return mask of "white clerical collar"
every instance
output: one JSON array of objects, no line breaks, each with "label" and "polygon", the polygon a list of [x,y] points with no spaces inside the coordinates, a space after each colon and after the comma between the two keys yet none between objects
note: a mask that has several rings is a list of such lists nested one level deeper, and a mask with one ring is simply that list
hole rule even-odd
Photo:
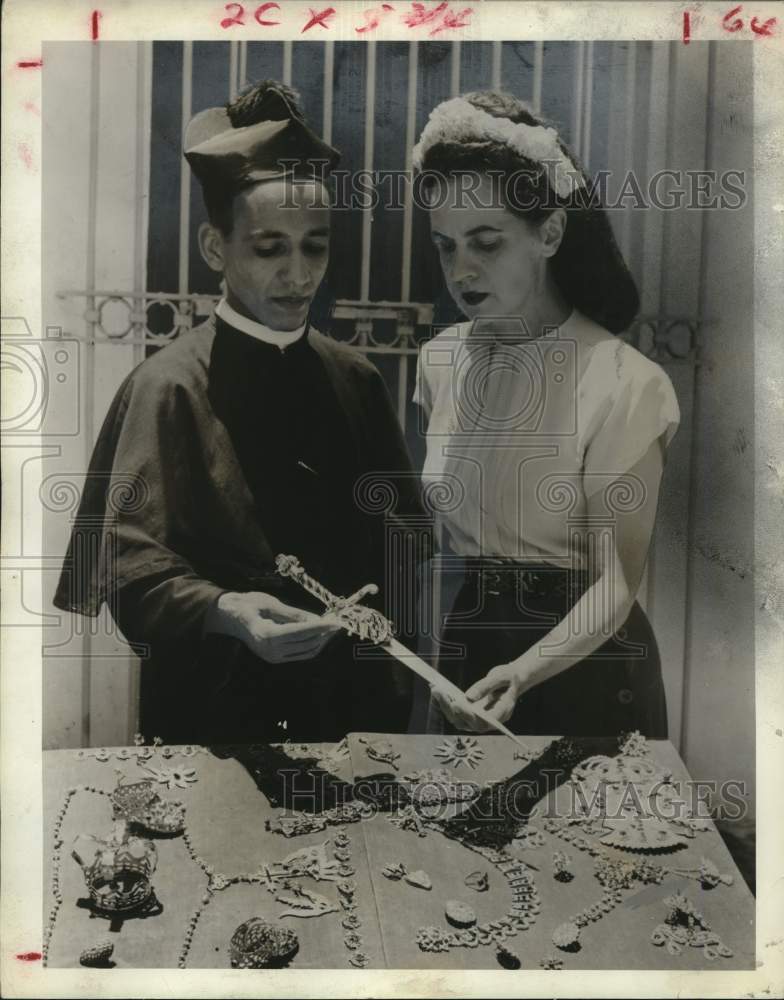
[{"label": "white clerical collar", "polygon": [[229,325],[259,340],[278,347],[283,350],[299,339],[303,335],[306,324],[293,331],[277,331],[270,328],[265,325],[241,315],[229,305],[226,299],[222,298],[217,305],[215,311],[216,315]]}]

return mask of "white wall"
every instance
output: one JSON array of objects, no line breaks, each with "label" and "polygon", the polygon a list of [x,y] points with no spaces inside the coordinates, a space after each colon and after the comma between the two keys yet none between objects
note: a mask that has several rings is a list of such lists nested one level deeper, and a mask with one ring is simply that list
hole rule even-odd
[{"label": "white wall", "polygon": [[[76,495],[81,489],[94,440],[112,396],[125,376],[141,359],[141,348],[126,344],[90,344],[92,330],[84,315],[90,303],[86,298],[59,297],[57,293],[69,290],[138,290],[144,276],[144,229],[139,226],[146,173],[145,160],[149,134],[149,100],[143,97],[149,74],[149,48],[132,43],[103,43],[97,47],[86,41],[79,59],[76,43],[47,43],[44,50],[43,103],[44,128],[43,201],[43,325],[62,328],[65,338],[78,338],[78,406],[80,434],[53,438],[61,453],[44,463],[49,510],[44,520],[44,551],[54,557],[65,552]],[[137,665],[105,612],[97,621],[67,614],[60,616],[61,624],[44,630],[44,722],[46,747],[126,743],[135,730]],[[58,577],[54,568],[46,574],[45,602],[50,601]],[[57,412],[48,414],[48,427],[56,433],[59,423]],[[127,121],[127,128],[117,128],[117,120]]]},{"label": "white wall", "polygon": [[[754,600],[753,577],[754,543],[754,431],[753,300],[754,280],[753,202],[739,212],[707,212],[704,245],[704,280],[701,307],[704,317],[702,363],[698,369],[695,408],[697,434],[694,455],[692,510],[688,536],[690,596],[685,674],[685,708],[683,751],[695,778],[734,778],[747,782],[751,804],[754,800]],[[745,169],[750,193],[753,162],[750,45],[716,46],[709,126],[710,161],[718,169]]]}]

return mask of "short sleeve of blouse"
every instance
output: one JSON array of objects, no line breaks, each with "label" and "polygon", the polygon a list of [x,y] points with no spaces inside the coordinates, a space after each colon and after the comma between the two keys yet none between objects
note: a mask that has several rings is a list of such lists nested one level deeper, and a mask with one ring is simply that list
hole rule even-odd
[{"label": "short sleeve of blouse", "polygon": [[646,453],[655,441],[660,440],[665,450],[674,436],[680,423],[680,412],[676,396],[670,379],[661,367],[622,341],[599,344],[584,376],[579,395],[582,416],[580,430],[579,451],[582,458],[584,492],[587,498],[607,485],[609,478],[628,472]]},{"label": "short sleeve of blouse", "polygon": [[421,407],[429,417],[432,410],[432,396],[430,386],[427,379],[425,371],[425,365],[422,352],[420,352],[418,359],[416,373],[415,386],[413,396],[413,401]]}]

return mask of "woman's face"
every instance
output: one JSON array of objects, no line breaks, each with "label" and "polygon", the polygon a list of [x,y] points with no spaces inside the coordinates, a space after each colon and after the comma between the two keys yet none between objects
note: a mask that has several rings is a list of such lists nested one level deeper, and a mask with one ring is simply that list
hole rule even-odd
[{"label": "woman's face", "polygon": [[439,255],[448,290],[463,313],[470,319],[477,317],[525,317],[545,286],[547,259],[551,254],[539,228],[498,205],[497,193],[489,177],[482,176],[470,199],[455,178],[449,178],[430,210],[431,234]]}]

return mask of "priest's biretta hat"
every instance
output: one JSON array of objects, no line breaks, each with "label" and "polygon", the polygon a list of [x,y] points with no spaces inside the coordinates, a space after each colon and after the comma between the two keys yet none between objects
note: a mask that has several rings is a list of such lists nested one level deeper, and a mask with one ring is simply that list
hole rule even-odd
[{"label": "priest's biretta hat", "polygon": [[[210,108],[200,112],[191,119],[185,131],[184,154],[195,174],[203,186],[237,189],[256,182],[287,176],[298,177],[321,177],[336,164],[340,157],[339,152],[320,138],[310,129],[289,90],[270,81],[253,88],[250,114],[237,115],[232,104],[227,108]],[[235,126],[232,119],[242,121],[250,116],[254,123]]]}]

